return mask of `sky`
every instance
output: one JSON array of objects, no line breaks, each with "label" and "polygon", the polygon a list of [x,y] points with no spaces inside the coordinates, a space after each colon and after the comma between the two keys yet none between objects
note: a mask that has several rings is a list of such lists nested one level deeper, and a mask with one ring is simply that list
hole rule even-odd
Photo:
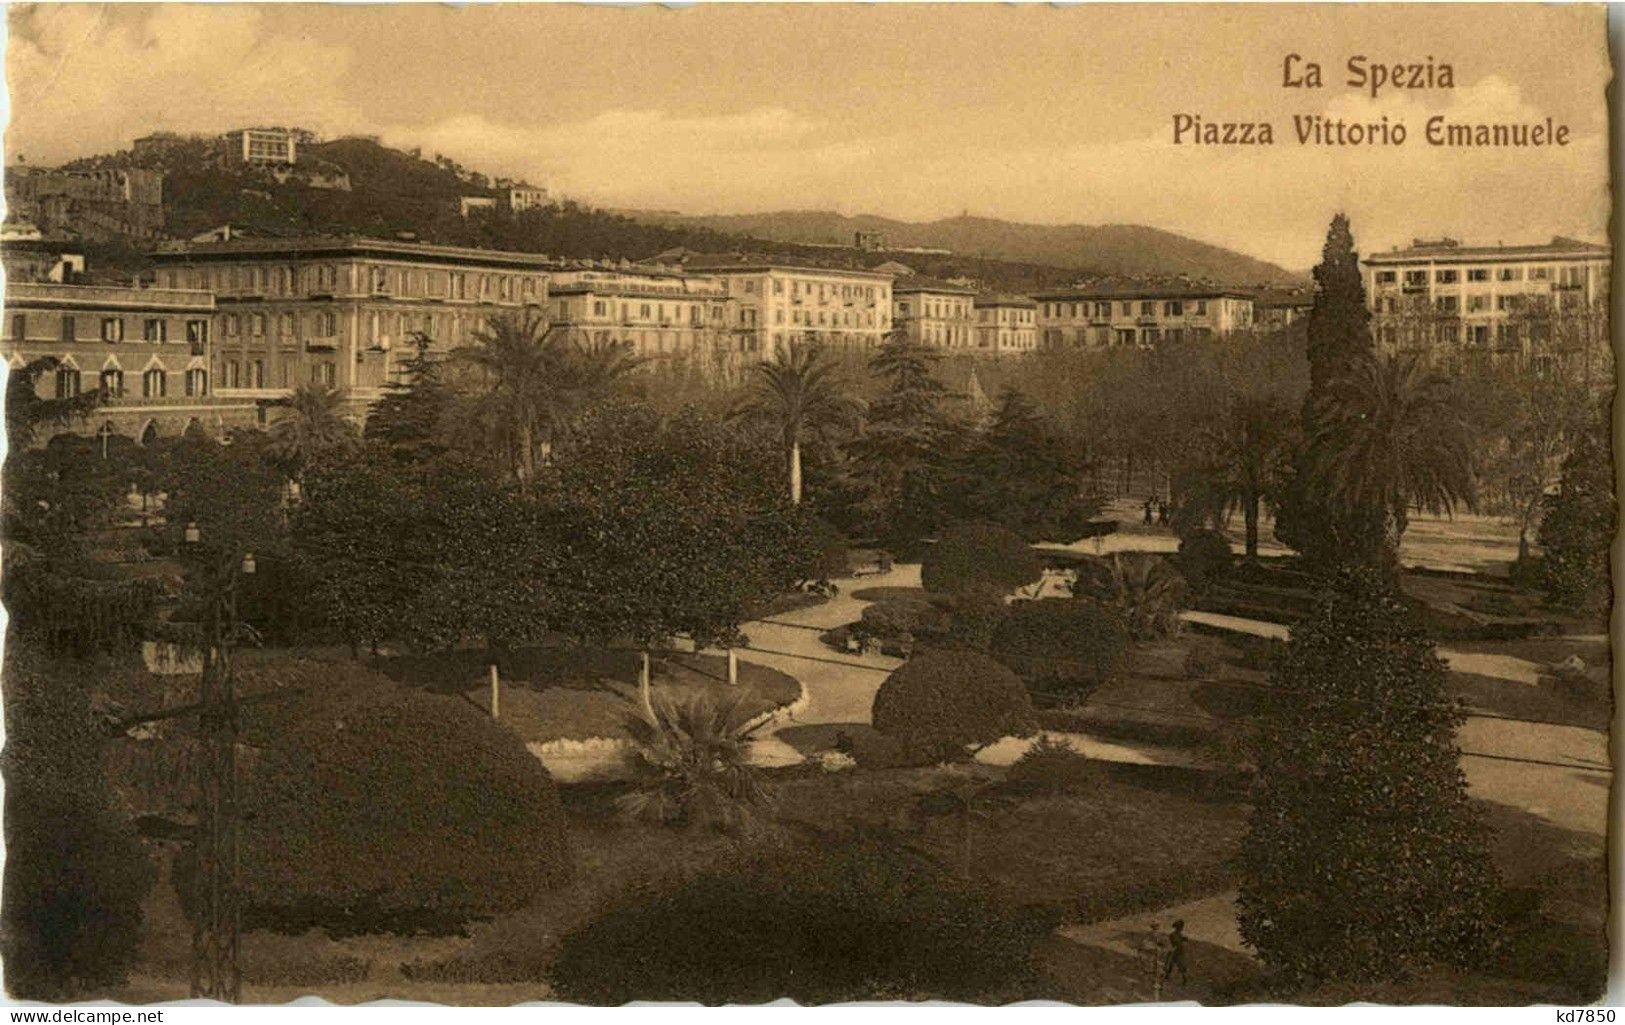
[{"label": "sky", "polygon": [[[1315,262],[1331,214],[1347,211],[1363,251],[1444,235],[1475,243],[1544,241],[1555,234],[1602,240],[1608,220],[1606,17],[1600,7],[1353,6],[721,5],[695,7],[179,4],[10,6],[8,20],[6,161],[43,165],[120,148],[149,131],[215,132],[248,124],[297,124],[326,134],[377,134],[387,143],[446,155],[493,176],[522,177],[595,205],[717,213],[825,209],[922,221],[967,213],[1034,223],[1149,224],[1302,270]],[[1423,124],[1434,113],[1472,121],[1553,121],[1570,126],[1570,145],[1543,149],[1445,150],[1424,145]],[[1293,114],[1404,121],[1410,136],[1402,147],[1304,148],[1294,142]],[[1450,64],[1453,89],[1387,90],[1375,97],[1346,85],[1345,61],[1358,54],[1382,62]],[[1269,120],[1274,147],[1174,146],[1172,124],[1178,112],[1215,122]],[[1290,52],[1323,65],[1324,89],[1283,89],[1283,61]]]}]

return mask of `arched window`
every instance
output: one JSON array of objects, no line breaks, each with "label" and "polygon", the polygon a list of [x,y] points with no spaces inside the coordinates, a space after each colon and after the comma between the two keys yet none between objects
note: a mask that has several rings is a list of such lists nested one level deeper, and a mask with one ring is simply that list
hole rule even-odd
[{"label": "arched window", "polygon": [[79,370],[70,366],[60,366],[56,372],[55,394],[58,399],[72,398],[78,396],[81,391],[81,374]]},{"label": "arched window", "polygon": [[207,394],[207,371],[200,368],[194,368],[187,371],[185,375],[185,395],[190,396],[202,396]]},{"label": "arched window", "polygon": [[121,398],[124,394],[124,374],[121,368],[107,368],[102,371],[100,377],[100,386],[111,398]]},{"label": "arched window", "polygon": [[150,398],[161,398],[167,395],[167,375],[163,369],[154,366],[143,373],[143,397]]}]

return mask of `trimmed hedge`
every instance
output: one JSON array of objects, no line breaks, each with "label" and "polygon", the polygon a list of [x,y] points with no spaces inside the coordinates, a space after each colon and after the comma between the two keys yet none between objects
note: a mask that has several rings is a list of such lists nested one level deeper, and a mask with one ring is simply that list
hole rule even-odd
[{"label": "trimmed hedge", "polygon": [[1080,698],[1116,676],[1120,670],[1129,645],[1128,633],[1115,611],[1087,599],[1050,599],[1015,603],[992,637],[992,656],[1020,676],[1034,696]]},{"label": "trimmed hedge", "polygon": [[922,757],[949,759],[963,756],[969,745],[985,746],[1009,735],[1028,736],[1036,730],[1034,708],[1020,677],[988,656],[965,649],[924,649],[888,676],[875,695],[871,719],[876,731],[899,739]]},{"label": "trimmed hedge", "polygon": [[316,926],[334,935],[374,932],[453,932],[471,920],[517,909],[569,876],[570,862],[563,809],[547,771],[517,737],[462,701],[362,679],[306,699],[274,714],[279,726],[256,731],[268,746],[250,763],[243,788],[246,817],[242,846],[244,927],[296,932]]},{"label": "trimmed hedge", "polygon": [[1030,546],[1018,535],[1005,527],[979,523],[957,526],[944,532],[939,541],[923,554],[921,569],[922,585],[931,592],[956,593],[974,590],[990,590],[1002,596],[1038,581],[1042,575],[1042,564]]},{"label": "trimmed hedge", "polygon": [[1228,538],[1220,531],[1203,528],[1187,532],[1182,537],[1174,563],[1195,592],[1204,593],[1210,584],[1225,576],[1233,565],[1234,559]]},{"label": "trimmed hedge", "polygon": [[1002,1003],[1047,995],[1032,948],[1059,923],[1055,911],[1014,908],[955,880],[926,858],[883,840],[868,839],[769,854],[738,869],[712,871],[663,893],[615,908],[565,936],[549,978],[558,999],[596,1005],[616,1005],[633,1000],[698,1001],[707,1005],[760,1003],[787,997],[806,1005],[858,1000],[941,999],[980,1003]]}]

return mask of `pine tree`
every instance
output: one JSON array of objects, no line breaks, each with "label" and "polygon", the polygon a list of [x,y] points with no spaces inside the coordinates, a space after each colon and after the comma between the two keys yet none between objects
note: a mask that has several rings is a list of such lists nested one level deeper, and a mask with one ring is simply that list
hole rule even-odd
[{"label": "pine tree", "polygon": [[1312,468],[1324,462],[1312,445],[1333,387],[1355,366],[1375,353],[1364,287],[1348,218],[1340,213],[1333,217],[1324,246],[1321,263],[1314,268],[1316,291],[1307,323],[1307,353],[1311,379],[1302,410],[1302,448],[1295,454],[1293,472],[1278,512],[1276,534],[1280,540],[1299,551],[1311,566],[1328,569],[1347,562],[1374,562],[1381,557],[1382,510],[1342,513],[1325,493]]},{"label": "pine tree", "polygon": [[432,339],[419,331],[414,336],[414,353],[402,361],[400,377],[384,384],[385,395],[372,406],[364,432],[365,439],[381,442],[396,457],[408,462],[424,462],[444,454],[448,448],[442,439],[444,417],[450,393],[442,377],[441,360],[431,354]]},{"label": "pine tree", "polygon": [[1275,691],[1260,724],[1250,829],[1241,851],[1242,882],[1238,901],[1240,933],[1266,963],[1299,982],[1383,980],[1434,964],[1471,964],[1493,935],[1496,880],[1487,852],[1485,830],[1468,801],[1455,732],[1463,717],[1461,705],[1446,695],[1446,667],[1413,625],[1385,577],[1371,568],[1344,569],[1310,615],[1296,626],[1272,676]]}]

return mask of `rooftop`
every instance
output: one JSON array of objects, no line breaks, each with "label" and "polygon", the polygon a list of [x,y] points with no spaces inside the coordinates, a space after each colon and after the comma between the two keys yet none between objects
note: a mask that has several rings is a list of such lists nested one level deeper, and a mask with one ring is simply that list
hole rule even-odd
[{"label": "rooftop", "polygon": [[31,307],[109,309],[170,310],[212,312],[215,308],[215,298],[212,292],[204,290],[167,289],[43,282],[8,282],[5,286],[5,304],[9,307]]},{"label": "rooftop", "polygon": [[820,266],[809,261],[788,259],[770,254],[752,253],[704,253],[680,248],[661,253],[653,260],[660,263],[679,265],[691,270],[717,272],[761,272],[777,270],[816,274],[833,274],[882,281],[891,281],[893,275],[844,266]]},{"label": "rooftop", "polygon": [[251,259],[283,255],[303,257],[373,256],[413,258],[442,263],[465,263],[551,269],[559,266],[558,261],[544,254],[440,245],[412,241],[388,240],[354,236],[329,236],[312,235],[286,238],[235,238],[225,241],[175,243],[162,247],[151,254],[155,260],[166,261]]},{"label": "rooftop", "polygon": [[1253,295],[1245,291],[1215,286],[1191,285],[1113,285],[1075,288],[1034,294],[1033,298],[1039,302],[1079,300],[1193,300],[1227,298],[1253,300]]},{"label": "rooftop", "polygon": [[1610,259],[1612,249],[1606,244],[1591,243],[1555,235],[1548,243],[1483,246],[1463,246],[1457,240],[1448,238],[1433,240],[1415,239],[1409,247],[1368,254],[1363,261],[1368,264],[1433,261],[1573,259]]},{"label": "rooftop", "polygon": [[893,294],[898,294],[927,292],[956,295],[976,295],[975,289],[926,276],[912,275],[906,278],[899,278],[893,282]]},{"label": "rooftop", "polygon": [[978,307],[997,307],[1010,306],[1031,308],[1037,305],[1035,300],[1027,296],[1004,293],[982,293],[975,296],[974,305]]}]

